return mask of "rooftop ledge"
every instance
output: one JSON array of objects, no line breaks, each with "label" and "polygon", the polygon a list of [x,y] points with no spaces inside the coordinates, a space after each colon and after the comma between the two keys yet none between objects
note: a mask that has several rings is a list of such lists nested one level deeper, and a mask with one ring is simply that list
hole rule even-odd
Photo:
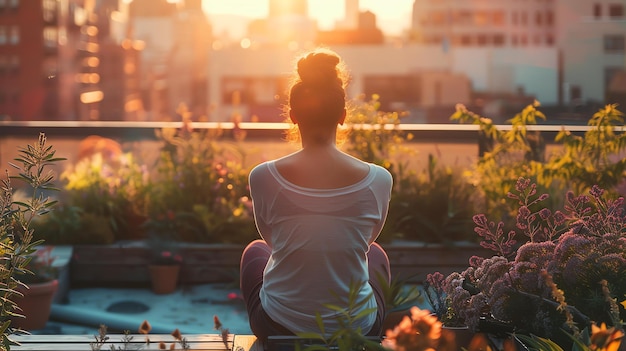
[{"label": "rooftop ledge", "polygon": [[[65,128],[69,129],[90,128],[126,128],[145,129],[178,128],[182,127],[182,122],[133,121],[0,121],[1,130],[8,128]],[[406,124],[402,123],[397,125],[387,124],[385,129],[396,129],[411,131],[477,131],[479,126],[470,124]],[[290,127],[288,123],[265,122],[240,122],[238,128],[244,130],[284,130]],[[568,125],[542,124],[540,125],[529,125],[527,130],[532,130],[557,132],[564,128],[573,132],[585,132],[592,128],[585,125]],[[194,129],[223,129],[227,130],[235,128],[235,123],[231,122],[192,122],[191,125]],[[497,129],[506,130],[511,129],[511,125],[497,125]],[[620,132],[625,130],[624,126],[618,126],[616,129]],[[370,129],[369,123],[362,126]]]},{"label": "rooftop ledge", "polygon": [[[139,140],[145,140],[156,139],[155,130],[166,128],[179,128],[183,126],[183,122],[127,121],[0,121],[0,138],[9,137],[27,136],[31,137],[34,133],[45,132],[48,136],[81,138],[91,134],[95,134],[105,137]],[[464,140],[476,140],[479,126],[469,124],[452,124],[411,124],[385,125],[386,129],[396,129],[412,132],[417,140],[424,141],[449,142],[458,142]],[[234,129],[244,131],[247,139],[271,139],[280,138],[285,130],[289,128],[288,123],[242,122],[237,127],[231,122],[192,122],[191,127],[196,130],[207,129],[222,129],[227,137]],[[546,140],[553,140],[555,135],[563,129],[567,130],[575,134],[581,134],[588,131],[592,128],[585,125],[568,125],[542,124],[526,126],[528,130],[535,130],[543,133]],[[510,130],[512,125],[497,125],[498,130]],[[614,131],[621,132],[625,131],[625,126],[617,126]],[[362,128],[373,128],[368,124],[364,124]]]}]

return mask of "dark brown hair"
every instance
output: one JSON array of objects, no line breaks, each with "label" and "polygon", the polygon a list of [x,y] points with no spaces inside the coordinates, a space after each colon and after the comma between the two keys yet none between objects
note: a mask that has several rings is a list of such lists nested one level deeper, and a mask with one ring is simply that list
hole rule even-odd
[{"label": "dark brown hair", "polygon": [[348,75],[342,60],[335,52],[324,48],[318,48],[305,54],[298,59],[296,69],[289,93],[289,103],[287,107],[296,117],[301,125],[310,123],[331,126],[336,125],[346,106],[346,94],[345,90]]}]

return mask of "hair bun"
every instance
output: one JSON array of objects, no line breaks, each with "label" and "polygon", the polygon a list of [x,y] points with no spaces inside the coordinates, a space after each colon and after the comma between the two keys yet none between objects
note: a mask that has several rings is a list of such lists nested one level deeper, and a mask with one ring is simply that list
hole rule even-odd
[{"label": "hair bun", "polygon": [[317,86],[324,86],[336,84],[342,86],[342,81],[338,75],[337,66],[340,62],[340,58],[333,53],[321,52],[313,52],[300,59],[297,65],[297,71],[303,84],[309,84]]}]

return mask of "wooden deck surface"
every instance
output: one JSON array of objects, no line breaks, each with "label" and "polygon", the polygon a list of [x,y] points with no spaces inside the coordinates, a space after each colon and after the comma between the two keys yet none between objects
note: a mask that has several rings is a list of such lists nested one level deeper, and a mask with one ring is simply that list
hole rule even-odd
[{"label": "wooden deck surface", "polygon": [[[10,348],[14,351],[30,350],[43,351],[93,351],[92,345],[97,341],[93,335],[13,335],[11,339],[21,344]],[[225,345],[220,334],[196,334],[192,335],[182,335],[187,341],[190,351],[221,351],[225,350],[234,351],[263,351],[263,347],[253,335],[239,335],[229,334]],[[166,334],[143,335],[139,334],[132,334],[129,341],[123,342],[124,335],[118,334],[110,334],[108,339],[98,350],[106,351],[115,350],[143,350],[147,351],[170,350],[171,344],[175,346],[174,350],[183,350],[182,345],[170,335]]]}]

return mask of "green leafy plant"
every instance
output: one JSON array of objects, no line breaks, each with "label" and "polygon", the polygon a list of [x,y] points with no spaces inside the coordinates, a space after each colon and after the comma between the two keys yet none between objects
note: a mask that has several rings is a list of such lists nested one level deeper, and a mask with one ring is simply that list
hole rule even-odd
[{"label": "green leafy plant", "polygon": [[[7,170],[7,178],[2,180],[1,184],[0,209],[0,252],[2,259],[0,274],[0,287],[1,293],[0,306],[0,330],[2,334],[1,347],[8,350],[13,343],[10,338],[11,331],[10,326],[12,317],[19,317],[17,306],[13,299],[19,293],[15,290],[20,285],[26,285],[17,278],[21,275],[34,274],[27,268],[37,250],[37,246],[43,244],[41,240],[33,240],[33,231],[31,224],[35,217],[44,215],[50,211],[55,202],[45,195],[45,192],[58,190],[52,185],[55,177],[53,172],[49,168],[57,162],[65,159],[55,157],[55,151],[52,146],[46,145],[47,138],[41,133],[36,143],[19,149],[19,155],[15,160],[18,164],[10,163],[18,172],[18,176],[9,176]],[[25,184],[31,196],[21,201],[15,200],[11,180],[17,180]]]},{"label": "green leafy plant", "polygon": [[[623,330],[613,327],[607,328],[605,324],[601,324],[599,327],[595,324],[591,324],[591,336],[587,328],[577,336],[564,332],[573,342],[572,350],[581,351],[618,351],[623,340],[624,334]],[[513,337],[519,341],[525,348],[538,351],[565,351],[562,347],[550,339],[541,337],[535,335],[513,334]]]},{"label": "green leafy plant", "polygon": [[73,205],[66,205],[58,204],[52,212],[45,216],[38,218],[32,222],[32,226],[36,234],[36,238],[44,240],[47,244],[54,245],[69,245],[94,244],[99,245],[112,244],[117,239],[110,225],[110,219],[104,215],[86,212],[80,207]]},{"label": "green leafy plant", "polygon": [[55,259],[55,257],[51,255],[53,247],[51,246],[36,247],[36,251],[31,255],[29,255],[29,260],[25,268],[26,268],[24,274],[18,274],[17,278],[21,283],[28,284],[48,282],[58,278],[58,268],[52,265]]},{"label": "green leafy plant", "polygon": [[[82,230],[87,225],[93,225],[96,218],[104,219],[114,237],[113,241],[125,239],[129,236],[128,230],[134,230],[138,228],[131,228],[131,221],[134,217],[141,216],[145,211],[144,201],[146,188],[146,167],[138,163],[131,152],[120,154],[114,154],[106,157],[101,153],[96,153],[82,159],[64,171],[61,175],[61,179],[65,181],[64,187],[65,193],[64,198],[60,200],[70,213],[62,213],[74,216],[78,215],[80,220],[86,221],[85,225],[74,222],[77,231]],[[60,225],[64,217],[59,216],[55,218],[46,219]],[[65,227],[58,228],[62,230],[72,230],[72,224],[64,223]],[[80,212],[73,210],[73,208],[80,208]],[[101,235],[96,242],[104,239]],[[70,236],[66,237],[71,240]]]},{"label": "green leafy plant", "polygon": [[[383,350],[380,343],[364,336],[363,331],[353,325],[356,321],[363,318],[372,313],[375,313],[375,309],[366,309],[356,315],[354,311],[358,310],[369,300],[369,296],[362,300],[358,299],[360,285],[353,282],[350,285],[349,293],[345,304],[340,305],[328,304],[324,305],[337,313],[335,319],[338,323],[338,327],[333,333],[326,332],[324,320],[318,312],[316,315],[316,321],[320,331],[319,333],[315,332],[297,333],[298,340],[295,340],[298,350],[302,348],[307,351],[322,350]],[[341,301],[345,299],[336,298]]]},{"label": "green leafy plant", "polygon": [[440,165],[434,155],[429,155],[427,168],[422,172],[396,180],[396,189],[392,195],[386,224],[381,235],[387,239],[391,238],[432,243],[448,244],[459,241],[465,241],[476,242],[475,235],[470,235],[473,224],[471,220],[472,216],[480,206],[474,187],[465,180],[461,169],[447,166]]},{"label": "green leafy plant", "polygon": [[474,236],[466,235],[472,224],[471,217],[475,210],[476,203],[474,187],[465,180],[460,169],[439,164],[435,155],[429,154],[427,167],[422,171],[415,171],[409,167],[408,160],[417,151],[409,144],[414,136],[400,128],[404,113],[379,111],[380,104],[378,95],[373,95],[369,101],[365,101],[363,96],[352,101],[350,111],[346,123],[346,142],[342,145],[346,151],[357,158],[383,166],[391,172],[394,178],[394,184],[386,224],[379,238],[380,242],[388,242],[396,239],[411,240],[432,243],[447,243],[460,240],[474,240]]},{"label": "green leafy plant", "polygon": [[563,151],[550,160],[544,176],[545,182],[553,182],[562,178],[562,184],[567,184],[568,188],[577,193],[584,193],[596,185],[613,193],[616,186],[623,182],[626,175],[626,158],[623,157],[623,153],[626,148],[626,134],[624,130],[624,114],[614,105],[607,105],[594,114],[587,124],[591,129],[582,136],[576,135],[564,129],[556,136],[555,141],[563,143]]},{"label": "green leafy plant", "polygon": [[[247,233],[236,233],[232,239],[241,243],[248,242],[254,238],[256,231],[248,231],[254,226],[247,182],[248,169],[244,167],[246,154],[235,143],[217,142],[221,135],[221,131],[194,131],[188,122],[180,129],[164,129],[157,132],[162,145],[155,172],[150,173],[149,188],[146,199],[148,219],[145,225],[150,232],[175,234],[178,240],[192,242],[223,242],[229,240],[229,234],[245,229]],[[231,233],[220,233],[225,229],[230,229]]]},{"label": "green leafy plant", "polygon": [[528,127],[547,117],[539,109],[539,103],[535,102],[529,105],[507,122],[511,123],[511,129],[501,130],[489,119],[472,112],[462,105],[457,105],[455,112],[450,119],[462,123],[476,124],[479,128],[479,135],[488,141],[486,149],[474,170],[469,173],[469,182],[484,194],[486,212],[498,216],[507,216],[514,215],[514,211],[501,196],[514,188],[518,177],[532,179],[536,184],[538,190],[550,194],[550,208],[556,208],[563,204],[565,189],[573,190],[577,193],[583,193],[596,184],[612,194],[617,194],[616,186],[626,177],[626,160],[622,157],[626,149],[626,135],[623,131],[624,120],[623,113],[618,110],[616,105],[608,105],[593,115],[587,124],[592,128],[581,136],[572,133],[565,128],[555,137],[555,143],[561,143],[563,147],[549,155],[545,155],[545,143],[540,133]]}]

